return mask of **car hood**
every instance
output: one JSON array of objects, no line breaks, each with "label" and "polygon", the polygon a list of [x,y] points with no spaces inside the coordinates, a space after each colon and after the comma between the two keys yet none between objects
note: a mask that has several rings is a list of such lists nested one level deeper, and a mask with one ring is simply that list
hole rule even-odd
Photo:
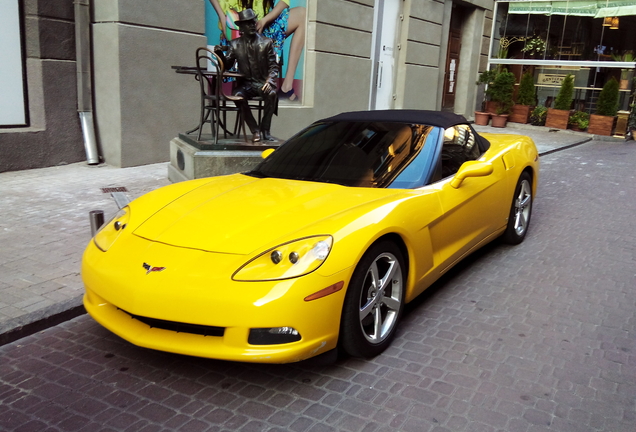
[{"label": "car hood", "polygon": [[[235,175],[216,179],[181,196],[156,212],[135,230],[135,234],[146,239],[171,245],[220,253],[248,254],[266,246],[271,246],[276,239],[282,242],[295,239],[291,235],[303,228],[342,212],[396,194],[397,190],[343,187],[339,185],[269,178],[258,179],[243,175]],[[317,232],[312,234],[329,234],[329,232]]]}]

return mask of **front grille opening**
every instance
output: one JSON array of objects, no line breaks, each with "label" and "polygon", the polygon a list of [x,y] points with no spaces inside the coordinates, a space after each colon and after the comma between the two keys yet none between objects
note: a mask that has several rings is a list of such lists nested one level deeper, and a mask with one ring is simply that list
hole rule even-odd
[{"label": "front grille opening", "polygon": [[209,326],[185,323],[171,321],[145,317],[132,314],[120,308],[117,308],[128,315],[132,318],[144,323],[152,328],[156,328],[181,333],[186,333],[206,336],[223,337],[225,328],[223,327]]}]

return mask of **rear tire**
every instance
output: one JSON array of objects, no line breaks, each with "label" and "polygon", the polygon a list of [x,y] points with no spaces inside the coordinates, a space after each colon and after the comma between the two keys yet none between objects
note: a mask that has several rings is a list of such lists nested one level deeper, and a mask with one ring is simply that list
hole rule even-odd
[{"label": "rear tire", "polygon": [[340,336],[340,346],[350,355],[356,357],[373,357],[384,351],[391,343],[404,308],[405,266],[401,251],[395,244],[389,241],[382,241],[374,245],[365,253],[355,269],[346,294],[341,321]]},{"label": "rear tire", "polygon": [[513,197],[507,228],[503,235],[502,240],[506,243],[514,245],[519,244],[524,240],[527,233],[530,222],[532,209],[532,178],[527,172],[523,172],[519,179]]}]

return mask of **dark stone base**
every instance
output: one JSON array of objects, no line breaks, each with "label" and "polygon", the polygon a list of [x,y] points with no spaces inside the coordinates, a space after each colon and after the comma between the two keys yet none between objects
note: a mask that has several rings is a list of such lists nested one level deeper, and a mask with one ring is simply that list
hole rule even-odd
[{"label": "dark stone base", "polygon": [[256,143],[247,142],[243,139],[220,139],[215,146],[210,135],[203,135],[201,141],[197,141],[193,135],[180,134],[170,142],[170,163],[168,167],[168,177],[172,182],[176,182],[248,171],[252,169],[262,161],[262,152],[267,149],[278,147],[283,141]]},{"label": "dark stone base", "polygon": [[254,143],[249,140],[247,141],[242,137],[235,137],[219,139],[216,145],[214,144],[214,140],[212,136],[208,134],[203,134],[200,141],[196,141],[196,134],[184,134],[180,133],[179,138],[188,144],[199,150],[259,150],[261,151],[270,148],[277,148],[282,142],[277,139],[273,142],[267,142],[263,141],[258,143]]}]

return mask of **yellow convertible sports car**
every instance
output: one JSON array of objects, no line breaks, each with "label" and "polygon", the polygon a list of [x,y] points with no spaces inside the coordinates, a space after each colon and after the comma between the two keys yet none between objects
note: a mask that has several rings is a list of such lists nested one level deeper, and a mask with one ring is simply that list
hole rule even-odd
[{"label": "yellow convertible sports car", "polygon": [[345,113],[314,123],[284,143],[253,170],[245,173],[190,181],[163,187],[132,202],[101,228],[89,244],[83,256],[82,275],[86,289],[84,304],[91,316],[108,329],[134,344],[154,349],[202,357],[249,362],[285,363],[302,360],[339,348],[352,356],[370,357],[381,353],[391,342],[405,305],[464,257],[495,238],[517,245],[527,234],[539,171],[538,152],[531,138],[517,135],[477,134],[462,116],[432,111],[392,110]]}]

